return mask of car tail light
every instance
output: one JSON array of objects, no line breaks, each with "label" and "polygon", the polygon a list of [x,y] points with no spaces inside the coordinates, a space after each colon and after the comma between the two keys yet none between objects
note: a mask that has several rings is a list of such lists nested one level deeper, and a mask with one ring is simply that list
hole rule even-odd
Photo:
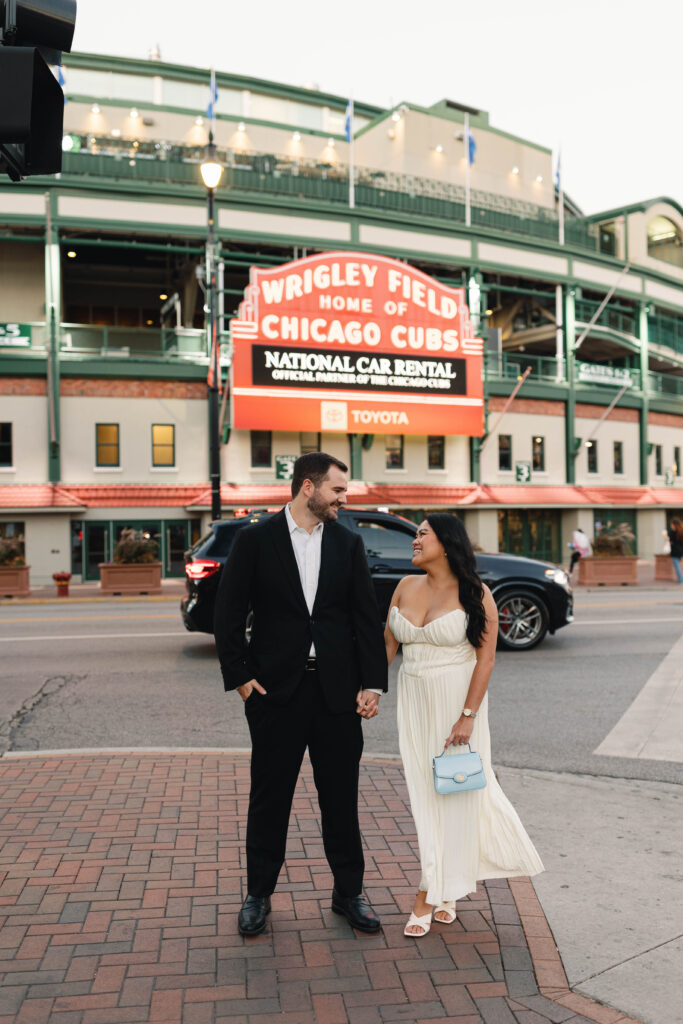
[{"label": "car tail light", "polygon": [[221,563],[215,560],[209,559],[199,559],[185,564],[185,572],[188,578],[194,581],[203,580],[211,576],[221,568]]}]

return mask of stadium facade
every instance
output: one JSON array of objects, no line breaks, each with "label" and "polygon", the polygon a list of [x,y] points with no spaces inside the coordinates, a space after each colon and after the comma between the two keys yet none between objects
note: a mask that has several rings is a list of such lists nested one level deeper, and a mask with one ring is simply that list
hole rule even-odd
[{"label": "stadium facade", "polygon": [[[353,120],[354,206],[349,205],[349,149],[345,129],[346,97],[219,73],[214,134],[225,173],[216,194],[221,361],[229,381],[233,354],[230,323],[245,295],[252,267],[275,269],[296,260],[341,252],[398,260],[447,289],[464,289],[474,335],[484,340],[482,430],[462,430],[447,411],[426,433],[379,415],[370,389],[354,423],[280,421],[267,400],[247,430],[235,422],[232,391],[225,392],[221,469],[223,515],[284,503],[291,457],[320,446],[351,463],[351,501],[419,515],[432,508],[456,510],[480,546],[564,561],[572,530],[610,521],[630,524],[641,557],[660,552],[667,517],[683,511],[683,208],[665,196],[586,217],[556,186],[551,151],[491,126],[486,113],[446,99],[427,109],[406,101],[389,110],[356,101]],[[77,578],[94,579],[124,526],[140,526],[160,540],[164,575],[182,575],[184,549],[205,529],[210,516],[204,263],[208,213],[199,168],[208,136],[209,71],[163,63],[74,54],[65,59],[65,147],[62,175],[0,184],[0,536],[22,537],[35,584],[66,568]],[[476,147],[469,162],[468,128]]]}]

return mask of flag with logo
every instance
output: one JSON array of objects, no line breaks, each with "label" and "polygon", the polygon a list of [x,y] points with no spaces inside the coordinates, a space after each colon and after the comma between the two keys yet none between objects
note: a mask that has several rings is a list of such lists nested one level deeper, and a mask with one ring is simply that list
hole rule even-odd
[{"label": "flag with logo", "polygon": [[215,73],[215,69],[211,69],[210,86],[210,98],[206,110],[206,116],[213,122],[215,118],[215,106],[218,100],[218,91]]},{"label": "flag with logo", "polygon": [[64,93],[64,105],[68,102],[65,91],[65,77],[63,71],[62,65],[57,65],[56,70],[56,74],[57,80]]},{"label": "flag with logo", "polygon": [[347,143],[351,143],[352,135],[353,127],[352,129],[353,115],[353,100],[349,99],[346,109],[345,118],[345,135]]},{"label": "flag with logo", "polygon": [[467,127],[467,153],[469,166],[472,166],[474,162],[477,147],[476,142],[469,126]]}]

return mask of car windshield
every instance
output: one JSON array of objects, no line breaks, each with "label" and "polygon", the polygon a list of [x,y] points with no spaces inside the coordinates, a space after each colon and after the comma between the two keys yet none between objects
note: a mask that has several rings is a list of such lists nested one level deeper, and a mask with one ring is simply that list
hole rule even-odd
[{"label": "car windshield", "polygon": [[213,531],[211,529],[193,544],[189,550],[190,556],[194,556],[199,551],[213,538]]},{"label": "car windshield", "polygon": [[357,525],[365,547],[367,556],[371,561],[380,559],[412,561],[412,543],[415,536],[403,530],[390,527],[376,521],[366,521],[359,519]]},{"label": "car windshield", "polygon": [[228,556],[237,531],[260,520],[250,516],[241,519],[220,525],[213,533],[213,542],[206,549],[205,554],[213,557],[224,558]]}]

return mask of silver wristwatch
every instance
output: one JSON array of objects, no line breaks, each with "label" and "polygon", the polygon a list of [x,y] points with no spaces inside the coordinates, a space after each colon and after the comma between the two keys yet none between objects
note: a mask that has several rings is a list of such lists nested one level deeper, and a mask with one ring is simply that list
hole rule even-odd
[{"label": "silver wristwatch", "polygon": [[469,708],[464,708],[463,713],[462,711],[463,716],[468,718],[475,719],[477,714],[476,712]]}]

